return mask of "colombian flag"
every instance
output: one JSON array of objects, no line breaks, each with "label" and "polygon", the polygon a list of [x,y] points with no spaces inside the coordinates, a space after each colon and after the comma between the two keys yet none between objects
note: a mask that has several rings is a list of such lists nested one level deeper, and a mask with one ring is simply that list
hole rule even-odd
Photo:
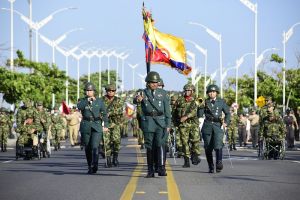
[{"label": "colombian flag", "polygon": [[143,9],[144,31],[143,38],[145,42],[146,58],[146,62],[169,65],[171,68],[175,69],[180,73],[187,75],[192,71],[192,68],[186,64],[186,53],[183,39],[169,34],[163,33],[157,30],[153,25],[154,21],[150,12],[145,10],[144,6]]}]

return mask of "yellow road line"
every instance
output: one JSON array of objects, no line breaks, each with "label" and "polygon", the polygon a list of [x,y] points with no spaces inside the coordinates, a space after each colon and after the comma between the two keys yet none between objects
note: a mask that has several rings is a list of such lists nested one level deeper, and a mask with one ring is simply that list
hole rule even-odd
[{"label": "yellow road line", "polygon": [[134,194],[136,190],[138,179],[141,173],[143,166],[144,161],[142,157],[141,156],[141,152],[139,147],[136,147],[137,157],[138,164],[134,171],[133,172],[130,180],[122,194],[120,200],[132,200]]},{"label": "yellow road line", "polygon": [[181,200],[180,193],[178,189],[178,187],[176,183],[175,179],[171,170],[171,167],[169,163],[167,161],[166,163],[167,174],[166,178],[168,194],[168,199],[171,200]]}]

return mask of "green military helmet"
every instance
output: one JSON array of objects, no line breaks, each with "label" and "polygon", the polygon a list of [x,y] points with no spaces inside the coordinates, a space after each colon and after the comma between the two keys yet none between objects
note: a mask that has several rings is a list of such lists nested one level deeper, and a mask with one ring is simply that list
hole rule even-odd
[{"label": "green military helmet", "polygon": [[179,98],[175,95],[171,96],[171,101],[175,101]]},{"label": "green military helmet", "polygon": [[116,89],[116,88],[115,84],[109,84],[107,85],[106,85],[105,89],[106,91],[111,90],[115,91]]},{"label": "green military helmet", "polygon": [[207,89],[206,93],[208,94],[209,92],[216,91],[218,94],[219,92],[219,87],[217,85],[213,84],[212,84],[208,86]]},{"label": "green military helmet", "polygon": [[186,90],[184,91],[189,90],[190,90],[194,91],[195,89],[194,85],[190,83],[188,83],[184,85],[183,90]]},{"label": "green military helmet", "polygon": [[43,106],[43,102],[41,101],[37,101],[36,106]]},{"label": "green military helmet", "polygon": [[160,79],[158,83],[159,86],[164,87],[164,84],[163,79]]},{"label": "green military helmet", "polygon": [[158,83],[161,79],[159,74],[157,72],[153,71],[152,71],[148,73],[145,79],[145,82],[154,82]]},{"label": "green military helmet", "polygon": [[96,90],[95,86],[90,82],[87,82],[85,85],[85,89],[84,87],[85,91],[96,91]]}]

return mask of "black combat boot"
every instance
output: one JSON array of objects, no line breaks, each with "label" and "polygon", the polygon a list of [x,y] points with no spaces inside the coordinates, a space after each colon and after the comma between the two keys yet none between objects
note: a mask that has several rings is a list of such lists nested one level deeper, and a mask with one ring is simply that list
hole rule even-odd
[{"label": "black combat boot", "polygon": [[92,173],[96,173],[98,170],[98,162],[99,158],[98,149],[96,148],[93,149],[92,160],[93,165],[92,169]]},{"label": "black combat boot", "polygon": [[215,150],[216,152],[216,172],[221,172],[223,168],[222,159],[222,147],[221,149],[217,149]]},{"label": "black combat boot", "polygon": [[4,152],[7,152],[7,146],[8,145],[4,144]]},{"label": "black combat boot", "polygon": [[113,164],[116,168],[117,167],[119,166],[118,157],[118,153],[115,152],[113,155]]},{"label": "black combat boot", "polygon": [[148,171],[146,176],[144,177],[147,178],[151,178],[155,177],[154,173],[153,164],[154,160],[153,162],[153,154],[152,150],[147,148],[147,153],[146,151],[147,157],[147,165]]},{"label": "black combat boot", "polygon": [[111,156],[106,156],[106,159],[105,168],[111,168],[112,166]]},{"label": "black combat boot", "polygon": [[158,176],[167,176],[166,169],[165,170],[166,152],[165,147],[163,144],[160,148],[159,147],[157,152],[159,153],[157,154],[158,160]]},{"label": "black combat boot", "polygon": [[140,149],[144,149],[144,144],[141,144],[140,147]]},{"label": "black combat boot", "polygon": [[231,152],[233,150],[232,146],[234,145],[230,145],[229,149],[230,149]]},{"label": "black combat boot", "polygon": [[205,150],[205,152],[208,164],[209,170],[208,172],[210,173],[214,173],[214,169],[213,158],[212,152],[208,150]]},{"label": "black combat boot", "polygon": [[88,166],[88,172],[86,173],[91,174],[92,174],[92,166],[91,168],[92,160],[92,153],[90,149],[86,147],[85,150],[86,158]]},{"label": "black combat boot", "polygon": [[237,150],[236,147],[235,143],[234,145],[233,143],[233,150]]},{"label": "black combat boot", "polygon": [[193,153],[192,152],[191,160],[193,165],[198,165],[201,161],[201,160],[198,156],[197,154]]},{"label": "black combat boot", "polygon": [[190,166],[190,164],[189,157],[186,157],[185,155],[184,160],[184,165],[181,167],[185,168],[189,168]]},{"label": "black combat boot", "polygon": [[58,149],[61,149],[60,143],[58,143]]}]

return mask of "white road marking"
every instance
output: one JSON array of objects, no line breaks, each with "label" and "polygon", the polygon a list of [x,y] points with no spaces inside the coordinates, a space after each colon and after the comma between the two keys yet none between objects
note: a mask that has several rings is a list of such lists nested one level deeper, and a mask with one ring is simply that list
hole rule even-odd
[{"label": "white road marking", "polygon": [[13,161],[14,160],[10,160],[2,162],[3,163],[9,163]]}]

